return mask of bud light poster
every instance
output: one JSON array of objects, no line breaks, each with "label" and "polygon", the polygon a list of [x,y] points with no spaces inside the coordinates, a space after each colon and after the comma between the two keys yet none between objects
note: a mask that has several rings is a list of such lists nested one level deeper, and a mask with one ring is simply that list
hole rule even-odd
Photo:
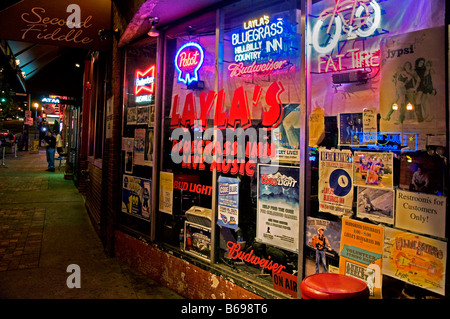
[{"label": "bud light poster", "polygon": [[123,175],[122,203],[122,212],[126,213],[145,220],[150,220],[151,210],[151,181],[147,179],[142,178],[129,175]]},{"label": "bud light poster", "polygon": [[239,197],[239,179],[235,178],[231,178],[220,176],[219,179],[218,207],[218,225],[221,226],[226,227],[237,230],[238,226]]},{"label": "bud light poster", "polygon": [[298,252],[299,202],[299,187],[298,183],[299,171],[298,167],[267,165],[258,165],[258,195],[257,232],[256,237],[258,241],[294,252]]},{"label": "bud light poster", "polygon": [[328,150],[322,147],[319,152],[319,210],[323,212],[328,212],[339,216],[352,214],[353,194],[353,160],[351,151],[347,150]]}]

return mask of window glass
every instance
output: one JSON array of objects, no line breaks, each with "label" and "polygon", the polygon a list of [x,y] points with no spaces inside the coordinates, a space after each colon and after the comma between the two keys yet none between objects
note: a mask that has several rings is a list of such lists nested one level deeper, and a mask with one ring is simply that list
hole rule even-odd
[{"label": "window glass", "polygon": [[152,175],[154,156],[154,124],[156,77],[156,44],[153,40],[150,44],[135,46],[129,46],[126,50],[126,62],[124,84],[124,108],[122,140],[122,165],[123,169],[122,194],[122,206],[119,220],[122,225],[148,236],[150,235],[150,224],[153,208],[151,197],[153,184]]},{"label": "window glass", "polygon": [[[351,1],[356,6],[347,6],[336,1],[326,0],[313,3],[308,29],[311,33],[311,102],[308,110],[311,182],[308,186],[310,197],[305,236],[305,275],[327,271],[332,271],[359,278],[367,282],[372,298],[392,298],[414,289],[418,295],[445,294],[442,272],[445,267],[445,237],[446,193],[444,176],[446,157],[446,119],[438,114],[445,114],[445,70],[436,66],[445,60],[444,12],[440,1]],[[413,238],[428,245],[438,254],[423,255],[405,243]],[[436,272],[430,277],[416,265],[412,266],[411,260],[419,260],[425,264],[435,266]],[[408,15],[420,14],[420,21],[413,21]],[[431,209],[435,213],[429,221]]]},{"label": "window glass", "polygon": [[224,9],[223,60],[220,76],[219,98],[222,102],[217,104],[215,126],[223,137],[222,165],[217,167],[218,225],[219,238],[218,251],[218,261],[223,264],[279,289],[280,275],[288,278],[297,274],[299,211],[304,207],[299,203],[300,115],[300,12],[293,1],[278,1],[272,2],[247,1]]}]

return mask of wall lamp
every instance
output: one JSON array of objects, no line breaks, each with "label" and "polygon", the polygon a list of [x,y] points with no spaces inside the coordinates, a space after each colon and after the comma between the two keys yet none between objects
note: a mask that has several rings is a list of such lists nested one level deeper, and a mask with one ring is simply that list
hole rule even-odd
[{"label": "wall lamp", "polygon": [[102,29],[98,31],[98,35],[101,41],[102,41],[106,40],[112,36],[113,36],[117,39],[119,39],[120,34],[119,33],[119,29],[115,28],[117,29],[112,30],[108,30]]},{"label": "wall lamp", "polygon": [[148,30],[148,35],[151,37],[158,37],[159,35],[159,31],[156,29],[155,24],[156,26],[159,22],[159,17],[149,17],[149,22],[151,25],[151,27],[149,31]]}]

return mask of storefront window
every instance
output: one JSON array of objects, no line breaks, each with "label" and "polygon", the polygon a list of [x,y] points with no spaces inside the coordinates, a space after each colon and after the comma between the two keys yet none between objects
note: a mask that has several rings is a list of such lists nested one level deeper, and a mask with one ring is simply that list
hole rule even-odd
[{"label": "storefront window", "polygon": [[[305,275],[327,271],[340,273],[361,279],[367,283],[372,298],[399,298],[401,294],[416,297],[445,295],[446,238],[445,229],[446,201],[445,177],[446,148],[445,89],[445,71],[441,64],[445,59],[444,10],[442,1],[355,1],[339,2],[327,0],[313,4],[308,27],[311,33],[311,99],[308,110],[311,169],[310,200],[305,233]],[[420,21],[409,18],[410,13],[420,14]],[[427,249],[418,249],[419,245],[425,245]]]},{"label": "storefront window", "polygon": [[[272,286],[272,273],[295,276],[297,269],[299,203],[299,161],[300,63],[299,14],[292,1],[273,2],[270,6],[256,1],[245,1],[245,3],[227,7],[218,14],[214,12],[190,21],[167,32],[164,95],[164,130],[161,173],[160,177],[159,238],[166,243],[178,246],[186,253],[229,268],[233,272],[243,272]],[[284,186],[273,185],[280,181]]]},{"label": "storefront window", "polygon": [[[301,77],[301,14],[297,1],[242,1],[189,20],[167,30],[165,34],[162,102],[163,110],[159,182],[159,201],[156,238],[170,248],[227,274],[241,274],[249,282],[297,297],[297,279],[318,272],[335,272],[365,280],[373,298],[389,298],[393,291],[407,294],[409,287],[418,287],[422,294],[444,295],[446,256],[445,216],[447,207],[446,194],[447,123],[445,117],[445,69],[439,65],[445,60],[444,12],[441,1],[344,1],[314,1],[306,20],[306,79]],[[408,19],[404,12],[421,12],[420,22]],[[425,244],[427,252],[411,249]]]},{"label": "storefront window", "polygon": [[[121,212],[119,221],[122,226],[146,236],[150,236],[151,224],[153,209],[152,196],[153,184],[154,142],[155,107],[156,81],[156,41],[152,41],[150,44],[129,46],[126,50],[126,59],[124,85],[124,109],[122,143],[122,165],[123,169],[122,198]],[[107,122],[106,129],[106,139],[110,133]],[[108,101],[108,105],[112,106],[113,101]]]}]

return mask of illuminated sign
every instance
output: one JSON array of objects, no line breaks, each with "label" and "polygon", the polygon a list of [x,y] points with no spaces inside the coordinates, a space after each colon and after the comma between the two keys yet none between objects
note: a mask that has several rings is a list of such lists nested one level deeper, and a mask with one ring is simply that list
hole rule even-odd
[{"label": "illuminated sign", "polygon": [[45,103],[58,104],[60,103],[60,100],[57,98],[43,97],[45,98],[42,98],[41,102]]},{"label": "illuminated sign", "polygon": [[[283,55],[283,46],[287,46],[283,41],[286,31],[286,26],[284,21],[281,17],[271,21],[268,15],[263,15],[262,17],[244,22],[243,27],[239,32],[236,32],[231,35],[231,43],[233,47],[234,61],[236,63],[231,63],[228,67],[231,77],[239,76],[247,74],[264,73],[269,73],[276,70],[280,70],[287,65],[288,60],[276,60],[280,55]],[[245,65],[244,62],[250,62],[250,65]]]},{"label": "illuminated sign", "polygon": [[323,54],[318,55],[318,73],[326,72],[336,72],[353,69],[365,68],[380,67],[380,50],[370,51],[362,51],[359,49],[355,48],[348,50],[344,53],[336,55],[334,58],[332,56]]},{"label": "illuminated sign", "polygon": [[204,58],[204,54],[203,49],[198,43],[193,42],[189,42],[180,47],[176,54],[174,62],[178,73],[178,82],[182,82],[188,85],[192,82],[199,81],[198,72],[203,63]]},{"label": "illuminated sign", "polygon": [[331,52],[337,45],[344,32],[347,40],[352,40],[358,37],[364,38],[373,35],[381,23],[381,8],[375,0],[345,0],[336,2],[335,6],[323,10],[319,16],[317,21],[312,30],[312,45],[316,52],[323,54]]},{"label": "illuminated sign", "polygon": [[144,72],[138,70],[136,71],[135,80],[135,96],[140,95],[144,93],[148,93],[152,94],[154,93],[155,71],[155,65],[151,65],[147,70],[143,71]]},{"label": "illuminated sign", "polygon": [[355,132],[356,140],[361,145],[353,145],[353,138],[351,147],[355,149],[383,150],[390,151],[413,151],[417,150],[417,133],[407,133],[377,132],[369,133],[359,132]]},{"label": "illuminated sign", "polygon": [[146,94],[148,95],[140,95],[135,97],[135,102],[138,103],[152,103],[153,101],[153,95],[149,94],[150,95]]}]

